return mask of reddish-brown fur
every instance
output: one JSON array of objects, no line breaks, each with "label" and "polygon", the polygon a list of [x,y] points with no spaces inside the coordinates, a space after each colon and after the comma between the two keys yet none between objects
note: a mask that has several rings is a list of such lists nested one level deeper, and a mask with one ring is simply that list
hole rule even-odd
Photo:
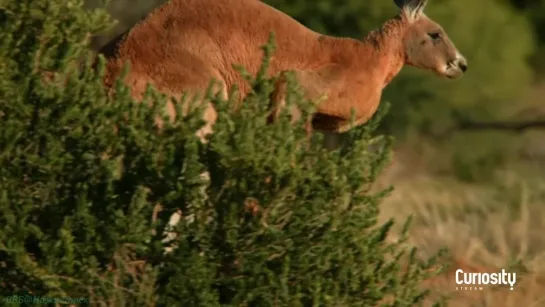
[{"label": "reddish-brown fur", "polygon": [[[383,88],[397,75],[405,64],[428,69],[449,77],[459,77],[467,65],[439,25],[428,18],[421,12],[427,0],[394,0],[401,10],[399,15],[385,22],[379,30],[371,32],[364,40],[326,36],[308,29],[287,15],[257,0],[172,0],[154,11],[141,22],[100,50],[108,58],[105,84],[110,87],[127,60],[131,63],[131,70],[125,80],[136,99],[141,97],[148,82],[152,84],[159,90],[170,95],[180,95],[183,91],[202,92],[213,78],[222,82],[223,86],[216,89],[224,94],[234,85],[238,85],[243,95],[249,90],[248,86],[231,64],[242,64],[251,74],[257,72],[263,56],[260,47],[265,44],[271,31],[275,33],[276,50],[269,68],[272,75],[292,70],[309,98],[316,98],[324,94],[326,99],[318,105],[312,123],[314,129],[337,132],[347,130],[352,108],[355,112],[356,124],[364,123],[373,115],[379,104]],[[210,124],[203,133],[209,133],[216,116],[213,106],[209,105],[204,117]],[[279,97],[276,108],[283,103]],[[442,36],[433,38],[434,33]],[[174,108],[169,110],[174,116]]]}]

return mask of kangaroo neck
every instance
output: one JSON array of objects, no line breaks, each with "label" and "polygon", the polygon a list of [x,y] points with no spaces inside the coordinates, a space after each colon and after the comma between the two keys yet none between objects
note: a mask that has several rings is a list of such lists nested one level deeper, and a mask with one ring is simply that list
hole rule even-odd
[{"label": "kangaroo neck", "polygon": [[406,57],[404,49],[404,42],[403,38],[406,30],[406,26],[403,20],[400,16],[397,16],[385,22],[379,29],[372,31],[363,39],[363,43],[373,51],[371,57],[374,65],[378,65],[380,77],[384,82],[383,87],[385,87],[391,82],[393,78],[397,76],[406,62]]}]

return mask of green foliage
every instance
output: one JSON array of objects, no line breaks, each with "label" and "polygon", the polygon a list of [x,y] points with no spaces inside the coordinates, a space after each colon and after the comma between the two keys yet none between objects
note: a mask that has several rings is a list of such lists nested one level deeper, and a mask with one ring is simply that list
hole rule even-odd
[{"label": "green foliage", "polygon": [[504,0],[518,9],[526,16],[531,23],[535,33],[538,43],[538,49],[532,54],[531,61],[535,71],[542,79],[545,75],[545,60],[543,56],[545,52],[545,1],[541,0]]},{"label": "green foliage", "polygon": [[366,32],[377,27],[381,22],[397,13],[397,8],[392,1],[344,1],[341,3],[329,0],[318,0],[314,1],[306,0],[297,0],[293,1],[281,0],[266,0],[267,3],[279,9],[311,28],[326,34],[333,35],[351,36],[357,38],[361,38]]},{"label": "green foliage", "polygon": [[[207,143],[201,143],[194,133],[203,125],[201,108],[195,108],[186,117],[170,122],[164,112],[166,98],[150,88],[142,104],[133,100],[128,89],[121,81],[117,83],[114,95],[108,95],[101,83],[104,64],[100,57],[96,71],[87,50],[86,35],[105,29],[106,15],[101,11],[84,11],[79,0],[6,0],[0,9],[0,226],[0,296],[31,294],[52,297],[88,297],[92,305],[127,306],[373,306],[383,303],[389,306],[411,306],[422,301],[427,293],[419,288],[436,258],[421,262],[405,245],[408,222],[398,242],[390,243],[385,239],[393,223],[377,224],[379,202],[389,192],[371,193],[370,188],[387,159],[390,138],[372,136],[380,117],[348,134],[347,146],[332,152],[319,147],[319,135],[309,143],[302,122],[292,125],[288,111],[282,113],[277,123],[269,125],[266,121],[269,98],[275,78],[265,78],[268,59],[273,51],[270,43],[263,49],[266,55],[262,69],[256,77],[247,76],[254,89],[236,113],[231,108],[233,102],[210,96],[220,114]],[[164,253],[163,235],[169,216],[180,208],[184,216],[174,229],[179,234],[171,246],[177,246],[172,253]],[[292,81],[287,99],[307,112],[310,102],[303,99]],[[155,204],[163,205],[156,222],[151,220]],[[165,124],[159,131],[155,123],[156,116],[162,116]],[[85,58],[80,70],[73,64]],[[210,181],[203,179],[201,173],[209,172]]]}]

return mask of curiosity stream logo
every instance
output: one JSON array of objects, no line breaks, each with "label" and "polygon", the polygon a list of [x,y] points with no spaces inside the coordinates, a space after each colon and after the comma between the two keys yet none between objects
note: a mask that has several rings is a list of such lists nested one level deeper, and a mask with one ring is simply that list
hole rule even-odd
[{"label": "curiosity stream logo", "polygon": [[462,269],[458,269],[455,273],[456,283],[458,285],[455,290],[480,290],[484,289],[479,285],[509,285],[511,290],[513,290],[514,285],[516,282],[516,273],[508,273],[503,269],[497,273],[465,273]]}]

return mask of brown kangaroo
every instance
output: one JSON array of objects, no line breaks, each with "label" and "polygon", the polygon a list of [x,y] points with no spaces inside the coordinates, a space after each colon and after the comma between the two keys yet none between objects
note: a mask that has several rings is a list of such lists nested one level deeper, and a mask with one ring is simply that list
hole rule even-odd
[{"label": "brown kangaroo", "polygon": [[[386,21],[379,30],[373,31],[361,40],[328,36],[312,31],[285,14],[258,0],[171,0],[150,14],[126,33],[121,35],[100,50],[107,58],[106,86],[111,86],[127,60],[131,65],[131,69],[125,80],[135,98],[140,98],[145,90],[146,84],[151,83],[160,91],[170,95],[179,95],[183,92],[202,93],[213,79],[220,81],[221,86],[215,89],[225,95],[235,83],[241,91],[242,97],[250,88],[231,64],[241,64],[251,73],[256,74],[262,59],[261,45],[265,44],[271,32],[275,33],[276,51],[271,62],[269,73],[274,75],[292,70],[308,98],[326,97],[318,105],[311,122],[313,129],[335,132],[347,131],[353,108],[357,125],[366,122],[376,111],[380,101],[383,88],[397,75],[405,64],[433,71],[438,75],[450,78],[458,78],[467,70],[467,61],[457,50],[442,28],[422,12],[428,0],[393,0],[400,10],[398,15]],[[210,132],[217,115],[212,106],[208,105],[204,115],[207,125],[199,132],[202,137]],[[272,115],[283,105],[282,86],[278,86],[279,91],[275,96]],[[174,117],[174,108],[170,105],[169,112]]]},{"label": "brown kangaroo", "polygon": [[[221,83],[215,90],[225,96],[234,85],[238,86],[242,97],[251,89],[231,64],[241,64],[252,74],[256,74],[262,60],[261,46],[266,43],[271,32],[275,33],[276,51],[273,56],[269,69],[271,75],[281,74],[287,71],[293,71],[307,98],[314,99],[324,95],[309,123],[312,129],[333,132],[342,132],[348,130],[353,109],[357,125],[366,122],[378,108],[383,88],[397,75],[405,64],[433,71],[439,75],[454,79],[460,76],[467,70],[467,63],[440,26],[422,13],[428,0],[394,0],[395,4],[400,8],[400,14],[386,21],[381,28],[368,34],[364,39],[339,38],[320,34],[305,27],[287,15],[257,0],[171,0],[157,9],[126,33],[119,36],[99,51],[107,58],[105,85],[110,88],[126,62],[131,62],[131,69],[125,79],[135,98],[141,98],[148,83],[167,95],[179,95],[185,91],[201,95],[209,85],[212,78]],[[196,133],[205,141],[205,135],[211,132],[217,115],[212,105],[208,103],[204,114],[206,125]],[[280,78],[271,107],[272,121],[284,103],[284,78]],[[177,224],[182,214],[176,211],[169,222],[170,227]],[[167,230],[166,242],[172,240],[177,235]],[[169,112],[172,117],[176,116],[174,107],[170,104]],[[155,215],[162,209],[157,204]],[[293,108],[292,113],[298,117],[297,110]]]}]

